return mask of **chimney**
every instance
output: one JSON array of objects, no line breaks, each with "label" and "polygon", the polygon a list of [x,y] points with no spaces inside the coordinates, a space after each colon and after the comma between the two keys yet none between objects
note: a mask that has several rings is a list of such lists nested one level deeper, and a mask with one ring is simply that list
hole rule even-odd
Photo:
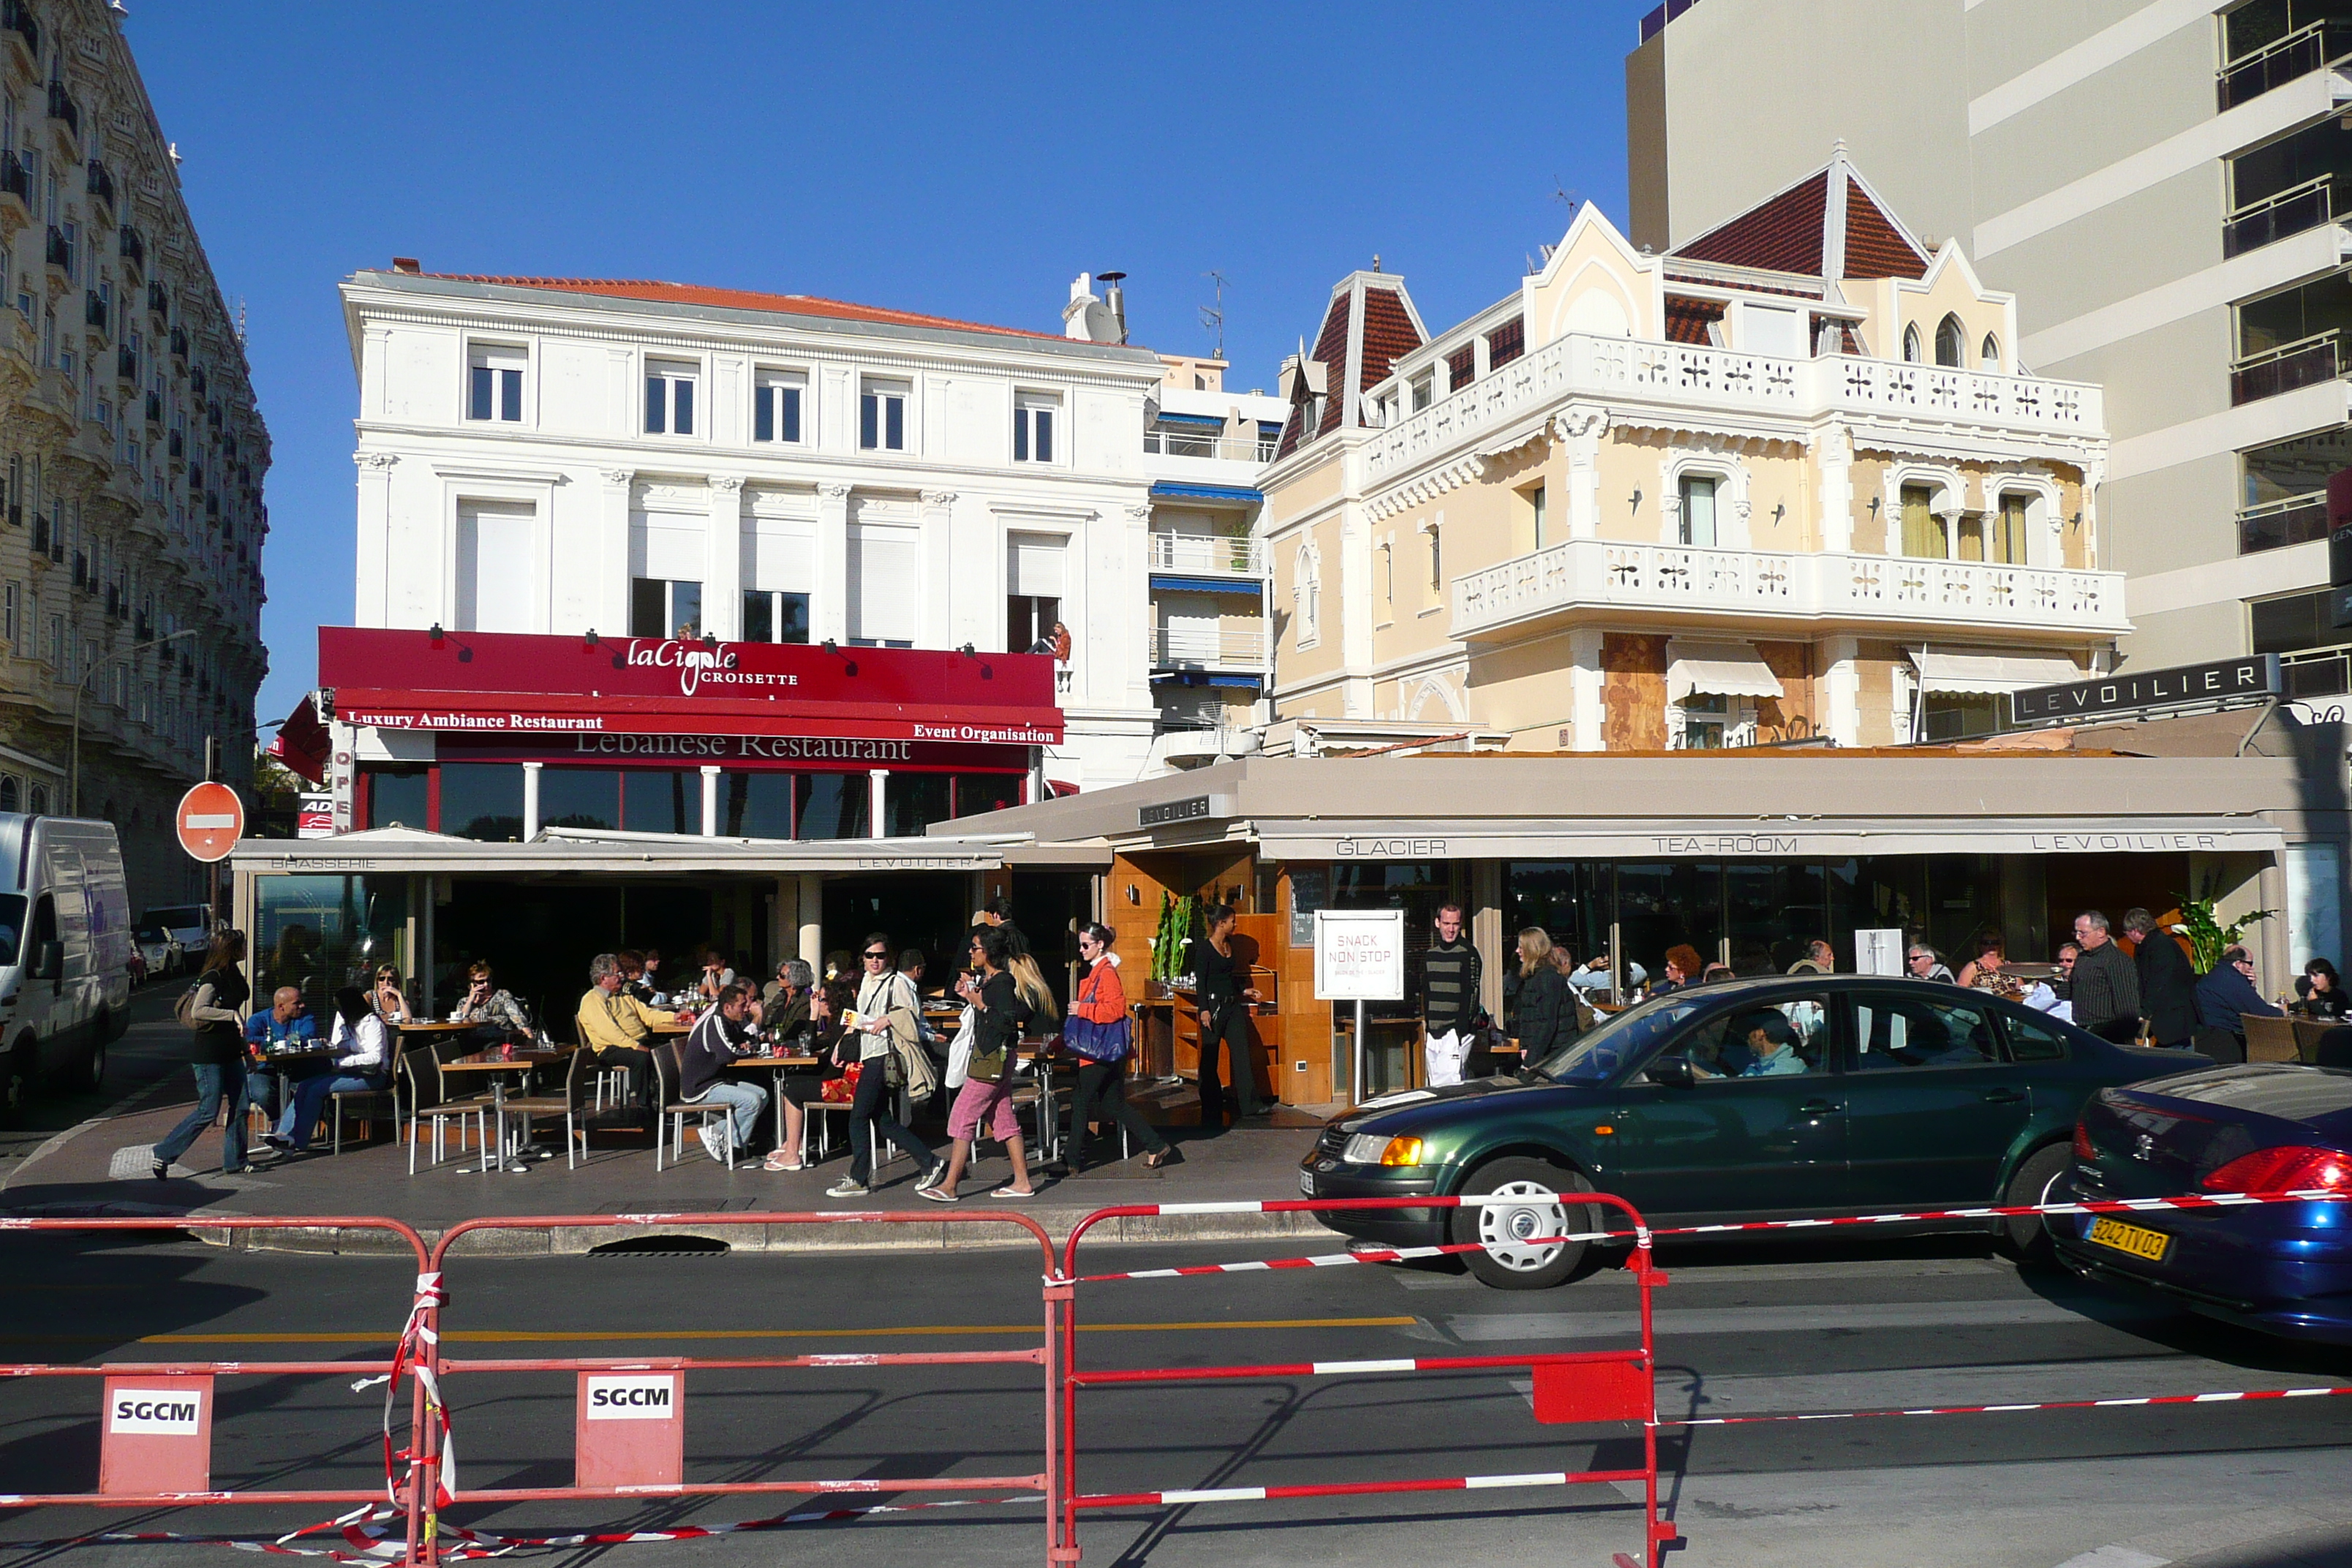
[{"label": "chimney", "polygon": [[417,258],[406,257],[394,257],[393,261],[393,269],[396,274],[421,275],[421,264]]},{"label": "chimney", "polygon": [[1119,271],[1106,271],[1097,274],[1097,280],[1105,285],[1105,300],[1116,324],[1118,343],[1124,345],[1129,342],[1128,324],[1124,310],[1122,282],[1126,274]]}]

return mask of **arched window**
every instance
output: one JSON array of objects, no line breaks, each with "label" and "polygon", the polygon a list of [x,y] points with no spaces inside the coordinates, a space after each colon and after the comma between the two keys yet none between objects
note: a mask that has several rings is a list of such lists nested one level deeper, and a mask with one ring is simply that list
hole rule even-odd
[{"label": "arched window", "polygon": [[1301,647],[1309,646],[1317,640],[1319,614],[1319,574],[1315,554],[1310,546],[1302,543],[1297,552],[1295,563],[1293,591],[1296,628],[1295,644]]},{"label": "arched window", "polygon": [[22,809],[22,787],[19,780],[14,775],[0,775],[0,813],[16,813]]},{"label": "arched window", "polygon": [[1937,326],[1936,341],[1936,359],[1939,365],[1958,368],[1965,364],[1965,330],[1956,315],[1948,314]]},{"label": "arched window", "polygon": [[49,809],[48,792],[44,784],[35,784],[30,786],[29,796],[29,810],[32,815],[38,816],[47,815]]},{"label": "arched window", "polygon": [[1918,363],[1923,360],[1922,340],[1917,326],[1914,324],[1906,328],[1903,339],[1903,357],[1906,362]]},{"label": "arched window", "polygon": [[1981,370],[1989,374],[1999,374],[2001,369],[2000,347],[1996,335],[1988,333],[1982,341],[1979,356]]}]

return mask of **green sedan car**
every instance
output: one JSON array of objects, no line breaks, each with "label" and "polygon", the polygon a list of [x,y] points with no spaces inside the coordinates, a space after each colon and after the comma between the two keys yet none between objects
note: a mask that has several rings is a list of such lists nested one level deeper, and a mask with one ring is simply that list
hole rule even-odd
[{"label": "green sedan car", "polygon": [[[1628,1199],[1654,1224],[1675,1225],[2034,1202],[2069,1163],[2072,1133],[2084,1100],[2098,1089],[2211,1065],[2189,1052],[2114,1045],[2043,1014],[1976,990],[1895,977],[1834,975],[1741,980],[1675,992],[1620,1013],[1517,1075],[1380,1096],[1329,1123],[1301,1164],[1301,1191],[1319,1199],[1496,1194],[1524,1204],[1327,1213],[1325,1223],[1350,1236],[1392,1247],[1482,1242],[1465,1260],[1486,1284],[1510,1289],[1547,1288],[1570,1277],[1583,1247],[1541,1239],[1607,1226],[1601,1208],[1565,1203],[1561,1194],[1600,1190]],[[2038,1219],[1997,1222],[2012,1248],[2040,1244]]]}]

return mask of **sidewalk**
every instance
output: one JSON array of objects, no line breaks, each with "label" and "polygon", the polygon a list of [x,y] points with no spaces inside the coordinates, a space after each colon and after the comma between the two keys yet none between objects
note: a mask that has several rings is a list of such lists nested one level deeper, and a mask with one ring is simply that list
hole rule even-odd
[{"label": "sidewalk", "polygon": [[[824,1193],[848,1170],[837,1135],[833,1157],[801,1173],[765,1173],[753,1160],[729,1173],[706,1155],[689,1133],[687,1159],[655,1174],[652,1144],[599,1133],[578,1169],[567,1172],[554,1129],[555,1155],[520,1173],[480,1172],[478,1150],[429,1165],[429,1136],[412,1177],[407,1146],[383,1137],[335,1156],[319,1151],[245,1177],[219,1174],[219,1130],[206,1131],[163,1181],[151,1177],[149,1149],[193,1107],[192,1100],[70,1128],[19,1164],[0,1190],[0,1216],[383,1215],[402,1219],[431,1239],[467,1218],[603,1214],[641,1215],[741,1212],[949,1212],[915,1193],[919,1170],[901,1156],[881,1166],[869,1197],[835,1200]],[[1037,1197],[1019,1203],[989,1195],[1011,1176],[1010,1161],[992,1144],[961,1181],[962,1208],[1019,1209],[1059,1238],[1094,1209],[1128,1205],[1272,1200],[1297,1195],[1297,1165],[1323,1123],[1319,1115],[1285,1110],[1274,1121],[1205,1137],[1186,1124],[1160,1128],[1183,1158],[1155,1173],[1138,1157],[1059,1179],[1039,1175]],[[614,1227],[537,1226],[489,1233],[458,1244],[466,1253],[578,1253],[632,1236],[707,1236],[749,1250],[930,1249],[1009,1244],[1014,1233],[963,1225],[686,1226],[649,1218],[646,1224]],[[1257,1239],[1293,1234],[1334,1238],[1308,1214],[1140,1216],[1106,1222],[1089,1233],[1107,1242]],[[385,1250],[390,1237],[320,1229],[236,1234],[233,1245],[320,1253]]]}]

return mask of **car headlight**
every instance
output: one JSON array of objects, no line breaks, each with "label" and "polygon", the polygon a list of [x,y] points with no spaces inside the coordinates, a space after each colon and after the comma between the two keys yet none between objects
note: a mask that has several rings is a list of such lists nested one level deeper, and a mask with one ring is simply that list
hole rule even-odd
[{"label": "car headlight", "polygon": [[1424,1145],[1421,1139],[1410,1136],[1384,1137],[1375,1133],[1360,1133],[1349,1138],[1341,1156],[1348,1163],[1397,1166],[1418,1166],[1421,1163]]}]

